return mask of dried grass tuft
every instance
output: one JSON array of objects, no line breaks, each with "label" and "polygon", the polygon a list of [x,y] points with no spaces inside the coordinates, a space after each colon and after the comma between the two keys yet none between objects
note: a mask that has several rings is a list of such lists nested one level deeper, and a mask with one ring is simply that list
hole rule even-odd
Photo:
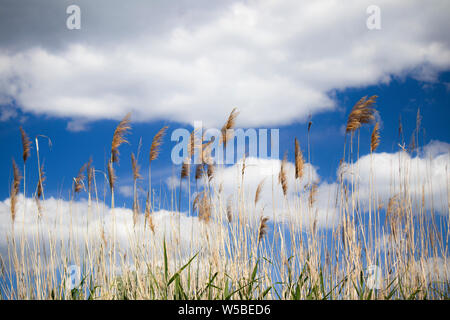
[{"label": "dried grass tuft", "polygon": [[260,197],[265,180],[264,178],[258,185],[255,193],[255,197],[254,201],[255,205],[255,207],[260,199]]},{"label": "dried grass tuft", "polygon": [[116,128],[113,137],[111,148],[111,161],[114,163],[119,161],[119,154],[120,154],[118,149],[120,145],[124,143],[128,143],[128,142],[125,138],[125,134],[131,129],[130,122],[131,113],[128,113],[122,120]]},{"label": "dried grass tuft", "polygon": [[109,161],[108,164],[108,179],[111,192],[112,191],[114,190],[114,187],[116,179],[115,171],[114,169],[111,161]]},{"label": "dried grass tuft", "polygon": [[375,125],[371,135],[371,147],[370,145],[371,152],[374,152],[377,148],[379,145],[380,140],[379,129],[379,125],[378,121]]},{"label": "dried grass tuft", "polygon": [[140,166],[138,164],[135,156],[133,152],[131,155],[132,168],[133,174],[133,180],[135,181],[142,178],[139,171],[140,171]]},{"label": "dried grass tuft", "polygon": [[263,237],[267,234],[267,221],[270,219],[267,217],[261,217],[258,232],[258,243],[260,242]]},{"label": "dried grass tuft", "polygon": [[74,191],[75,193],[79,193],[84,187],[83,181],[85,178],[84,172],[87,166],[87,163],[80,168],[76,178],[74,178]]},{"label": "dried grass tuft", "polygon": [[30,155],[31,143],[31,142],[27,135],[23,129],[22,127],[18,128],[20,129],[22,142],[23,152],[23,160],[25,164]]},{"label": "dried grass tuft", "polygon": [[156,160],[158,157],[160,152],[160,148],[162,144],[162,140],[168,127],[169,126],[164,126],[156,133],[152,141],[151,147],[150,150],[150,162]]},{"label": "dried grass tuft", "polygon": [[222,128],[221,131],[222,133],[221,138],[221,142],[222,142],[225,147],[227,143],[233,136],[233,130],[232,130],[235,126],[236,119],[239,113],[237,109],[238,108],[233,108],[226,122]]},{"label": "dried grass tuft", "polygon": [[11,194],[10,198],[11,204],[11,217],[14,224],[16,213],[17,197],[19,193],[20,182],[22,178],[20,171],[14,159],[12,159],[13,173],[13,182],[11,188]]},{"label": "dried grass tuft", "polygon": [[37,188],[36,198],[38,199],[42,197],[43,191],[43,184],[46,179],[44,170],[44,168],[43,164],[39,170],[39,178]]},{"label": "dried grass tuft", "polygon": [[287,196],[287,192],[288,188],[286,172],[287,154],[287,152],[286,151],[283,159],[281,163],[280,170],[279,174],[278,179],[279,184],[281,184],[284,196]]},{"label": "dried grass tuft", "polygon": [[297,179],[301,179],[303,175],[304,161],[303,155],[300,148],[297,138],[295,138],[295,178]]},{"label": "dried grass tuft", "polygon": [[346,132],[353,132],[361,127],[361,125],[369,123],[375,119],[374,114],[375,110],[373,106],[376,102],[377,96],[375,95],[367,99],[367,96],[360,99],[354,106],[348,118],[346,129]]}]

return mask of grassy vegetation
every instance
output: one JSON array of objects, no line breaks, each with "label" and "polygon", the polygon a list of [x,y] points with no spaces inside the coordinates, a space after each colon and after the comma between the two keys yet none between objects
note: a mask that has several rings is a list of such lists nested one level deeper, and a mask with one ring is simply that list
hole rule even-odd
[{"label": "grassy vegetation", "polygon": [[[113,135],[110,159],[104,172],[94,169],[90,160],[81,168],[73,183],[73,195],[68,212],[61,212],[49,229],[44,202],[44,170],[39,161],[38,136],[35,145],[39,172],[36,190],[33,196],[35,206],[24,200],[26,187],[24,178],[22,199],[20,193],[22,177],[17,164],[13,162],[14,177],[10,196],[11,230],[7,235],[8,255],[1,257],[1,299],[307,299],[449,299],[449,278],[440,276],[439,270],[447,270],[448,244],[448,215],[437,215],[434,210],[426,210],[424,189],[421,202],[417,202],[409,185],[407,172],[414,169],[405,161],[398,164],[402,170],[401,191],[391,194],[388,206],[384,207],[374,193],[369,195],[369,206],[362,208],[357,178],[343,179],[344,171],[359,158],[360,127],[374,122],[376,96],[363,98],[355,104],[348,118],[342,163],[333,208],[339,216],[338,222],[327,229],[318,227],[316,201],[317,181],[300,182],[306,179],[307,162],[297,140],[293,141],[295,160],[295,185],[288,185],[287,157],[281,161],[277,181],[262,181],[250,197],[244,188],[245,159],[240,168],[241,184],[237,185],[232,199],[224,202],[220,185],[215,182],[214,175],[219,168],[211,160],[209,141],[198,141],[193,131],[188,156],[181,167],[179,192],[171,195],[173,204],[187,209],[191,217],[185,218],[175,211],[160,224],[162,215],[154,208],[150,164],[157,161],[166,127],[162,128],[154,137],[148,159],[149,173],[145,204],[141,206],[137,185],[142,178],[138,162],[139,156],[131,155],[134,181],[134,191],[131,226],[124,219],[124,209],[115,207],[114,194],[117,180],[114,167],[119,159],[119,147],[126,142],[126,135],[131,127],[129,114],[120,122]],[[261,197],[262,188],[282,188],[284,205],[291,218],[287,223],[265,217]],[[82,268],[80,285],[69,290],[66,283],[68,268],[73,263]],[[75,196],[87,192],[87,213],[83,213],[83,227],[71,221],[78,219]],[[238,112],[233,110],[222,129],[222,146],[229,142]],[[366,268],[378,265],[382,271],[380,287],[376,290],[370,283]],[[32,237],[25,235],[23,222],[16,222],[19,207],[36,228]],[[96,178],[104,175],[109,187],[110,204],[100,198]],[[31,142],[21,128],[23,147],[23,177],[30,155]],[[379,123],[375,123],[370,142],[371,156],[380,144]],[[194,167],[191,161],[197,147],[200,151],[202,163]],[[188,199],[183,203],[181,180],[187,181]],[[297,201],[288,202],[288,188],[296,188]],[[389,237],[388,245],[381,241]]]}]

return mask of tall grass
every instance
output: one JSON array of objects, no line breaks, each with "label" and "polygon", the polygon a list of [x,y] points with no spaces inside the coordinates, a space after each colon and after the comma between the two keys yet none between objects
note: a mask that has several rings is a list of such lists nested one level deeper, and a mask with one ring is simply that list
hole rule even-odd
[{"label": "tall grass", "polygon": [[[350,136],[349,147],[345,140],[334,203],[330,207],[338,213],[338,221],[329,228],[319,228],[317,218],[317,181],[304,181],[310,179],[298,138],[294,140],[295,185],[289,185],[287,151],[275,179],[261,179],[253,195],[245,189],[246,158],[239,165],[239,182],[225,202],[223,187],[214,177],[218,169],[211,160],[211,141],[197,141],[193,131],[188,156],[181,167],[178,200],[175,189],[170,197],[178,209],[171,212],[155,209],[151,179],[151,163],[157,160],[167,127],[163,127],[154,137],[150,147],[148,186],[143,213],[140,208],[137,183],[141,180],[139,154],[131,154],[134,196],[131,217],[125,209],[115,207],[114,192],[117,179],[114,166],[119,160],[119,147],[126,142],[125,135],[131,128],[129,114],[120,122],[112,136],[111,153],[104,176],[108,184],[111,198],[110,207],[100,198],[96,178],[99,171],[92,168],[92,160],[83,165],[74,179],[72,200],[84,191],[88,196],[87,214],[83,214],[84,207],[74,200],[67,204],[61,200],[53,200],[57,213],[52,215],[40,201],[44,192],[44,173],[38,157],[38,181],[33,202],[25,198],[25,164],[30,155],[31,144],[24,130],[20,127],[23,144],[24,194],[19,194],[21,175],[14,160],[10,203],[12,227],[7,234],[7,256],[0,256],[1,278],[1,298],[6,299],[449,299],[449,278],[437,270],[448,270],[448,217],[427,209],[425,195],[425,186],[421,190],[422,202],[414,201],[408,174],[414,168],[400,157],[401,193],[392,193],[386,208],[374,192],[377,177],[371,174],[368,208],[362,204],[354,159],[359,159],[360,138],[359,131],[363,125],[371,125],[374,120],[376,96],[363,98],[355,104],[348,118],[345,132]],[[282,191],[281,205],[291,218],[287,223],[264,214],[268,204],[261,204],[261,194],[266,188],[274,193],[277,188]],[[234,108],[222,129],[221,143],[224,148],[231,141],[238,112]],[[75,288],[67,287],[68,268],[72,263],[81,267],[81,281]],[[380,125],[375,123],[369,144],[371,158],[380,143]],[[375,287],[366,272],[377,265],[382,272],[380,287]],[[192,175],[190,167],[197,147],[201,160]],[[187,199],[182,197],[182,180],[187,180]],[[25,234],[25,223],[37,227],[33,232]],[[308,158],[310,162],[309,138],[312,121],[308,121]],[[296,200],[288,201],[289,190],[295,190]],[[350,179],[342,178],[349,170],[352,174]],[[415,138],[415,149],[419,140],[417,127]],[[39,156],[39,146],[36,138],[36,151]],[[189,211],[188,215],[180,214],[180,210]],[[21,223],[23,228],[13,228]]]}]

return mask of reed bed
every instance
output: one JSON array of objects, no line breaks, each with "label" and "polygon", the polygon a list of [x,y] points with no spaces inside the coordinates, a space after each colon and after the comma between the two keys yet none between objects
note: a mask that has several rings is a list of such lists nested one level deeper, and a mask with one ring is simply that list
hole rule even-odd
[{"label": "reed bed", "polygon": [[[91,159],[81,167],[74,179],[71,202],[51,198],[44,201],[45,174],[39,160],[39,147],[37,137],[35,145],[39,171],[34,200],[25,196],[25,163],[31,156],[32,145],[24,129],[20,128],[23,145],[23,176],[14,160],[10,200],[11,224],[3,229],[8,245],[6,256],[0,256],[0,291],[2,299],[366,299],[449,299],[448,246],[450,208],[447,194],[447,212],[439,215],[426,204],[425,190],[412,190],[409,172],[415,170],[406,157],[399,160],[400,188],[395,188],[386,207],[375,192],[376,177],[372,176],[368,205],[361,201],[357,167],[355,159],[359,159],[359,129],[374,122],[376,96],[363,98],[355,104],[348,117],[344,153],[339,170],[339,177],[328,208],[338,218],[327,229],[317,225],[317,195],[319,183],[311,178],[309,137],[312,121],[307,124],[308,158],[303,156],[298,138],[293,141],[294,171],[290,172],[287,151],[273,177],[261,179],[252,194],[245,186],[246,172],[250,167],[245,156],[236,167],[237,185],[231,194],[226,194],[216,175],[226,168],[211,161],[211,142],[191,134],[188,154],[179,171],[180,188],[170,195],[172,210],[156,207],[151,180],[151,165],[163,151],[163,139],[168,127],[161,128],[153,138],[148,159],[149,172],[146,199],[140,199],[137,184],[144,179],[140,173],[139,152],[131,154],[134,196],[132,210],[115,207],[114,194],[117,178],[114,167],[119,161],[121,144],[128,143],[125,136],[131,129],[130,114],[120,122],[112,136],[111,155],[104,171],[94,169]],[[222,128],[220,143],[224,148],[232,139],[238,111],[234,108]],[[380,125],[375,123],[369,143],[371,158],[380,144]],[[262,193],[269,190],[283,192],[279,203],[263,203]],[[72,288],[68,282],[70,265],[80,266],[80,281]],[[111,199],[109,207],[105,192],[102,200],[97,186],[99,177],[107,182]],[[283,220],[275,219],[275,211],[283,210],[290,219]],[[202,162],[192,168],[196,148]],[[87,200],[77,200],[75,196],[87,193]],[[25,233],[25,225],[33,227],[33,231]],[[22,175],[24,192],[20,194]],[[422,201],[415,201],[417,194],[421,195]],[[288,199],[294,189],[295,198]]]}]

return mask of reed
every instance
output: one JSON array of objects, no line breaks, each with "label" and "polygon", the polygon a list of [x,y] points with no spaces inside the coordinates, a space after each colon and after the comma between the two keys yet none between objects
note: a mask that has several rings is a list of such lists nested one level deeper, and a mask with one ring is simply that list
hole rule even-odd
[{"label": "reed", "polygon": [[[44,198],[44,166],[39,163],[39,147],[36,141],[39,174],[35,195],[38,209],[28,207],[25,216],[36,231],[35,237],[28,237],[14,229],[21,219],[16,218],[21,175],[16,162],[12,161],[13,177],[10,200],[12,236],[8,236],[8,257],[0,257],[0,298],[15,299],[356,299],[364,300],[387,299],[449,299],[449,279],[441,274],[448,269],[448,215],[437,215],[435,207],[441,201],[429,195],[426,184],[418,184],[410,178],[417,168],[411,153],[399,153],[397,178],[387,189],[388,197],[385,204],[376,190],[377,178],[374,174],[376,151],[380,144],[380,123],[375,123],[370,138],[370,189],[360,190],[359,168],[352,161],[346,162],[344,156],[339,166],[337,184],[318,183],[312,175],[303,183],[306,168],[312,167],[309,134],[313,121],[308,122],[308,160],[303,156],[298,138],[294,138],[294,164],[289,163],[287,151],[271,177],[254,177],[252,165],[244,156],[241,165],[235,167],[236,187],[228,185],[219,179],[226,168],[214,163],[211,155],[212,141],[196,141],[194,130],[189,137],[188,157],[182,163],[179,174],[180,191],[174,190],[169,204],[161,191],[158,198],[152,196],[151,174],[143,212],[139,208],[138,183],[141,178],[139,162],[140,143],[136,154],[130,153],[134,187],[132,210],[114,208],[114,192],[121,145],[128,142],[125,136],[131,128],[128,114],[115,129],[111,147],[111,156],[105,165],[104,201],[98,195],[95,171],[91,159],[79,169],[72,185],[74,197],[85,189],[89,196],[88,213],[85,226],[83,211],[77,208],[83,202],[56,200],[59,210],[53,222]],[[376,96],[362,98],[352,109],[345,125],[351,137],[364,125],[374,121]],[[68,291],[64,283],[68,266],[73,263],[83,266],[84,281],[76,288]],[[150,147],[149,167],[159,156],[167,127],[162,127],[154,137]],[[223,127],[221,141],[224,147],[232,141],[227,131],[235,127],[237,112],[234,108]],[[410,146],[414,140],[414,150],[420,150],[422,120],[419,110],[416,116],[416,129],[411,136]],[[377,289],[372,289],[368,269],[375,266],[382,268],[382,281]],[[31,145],[21,128],[25,166]],[[152,200],[165,207],[172,205],[177,211],[154,210]],[[196,193],[191,202],[190,179],[196,179]],[[187,181],[189,197],[182,197],[181,183]],[[201,163],[190,168],[197,147]],[[322,225],[329,215],[337,218],[326,227]],[[106,204],[109,185],[112,197],[110,209]],[[427,174],[423,181],[434,182],[434,177]],[[91,206],[91,193],[95,195],[96,205]],[[32,210],[37,210],[39,219],[32,214]],[[266,216],[270,208],[274,218]],[[325,196],[327,188],[334,189]],[[369,204],[363,201],[363,192]],[[404,135],[401,128],[399,138]],[[297,186],[290,186],[292,180]]]}]

